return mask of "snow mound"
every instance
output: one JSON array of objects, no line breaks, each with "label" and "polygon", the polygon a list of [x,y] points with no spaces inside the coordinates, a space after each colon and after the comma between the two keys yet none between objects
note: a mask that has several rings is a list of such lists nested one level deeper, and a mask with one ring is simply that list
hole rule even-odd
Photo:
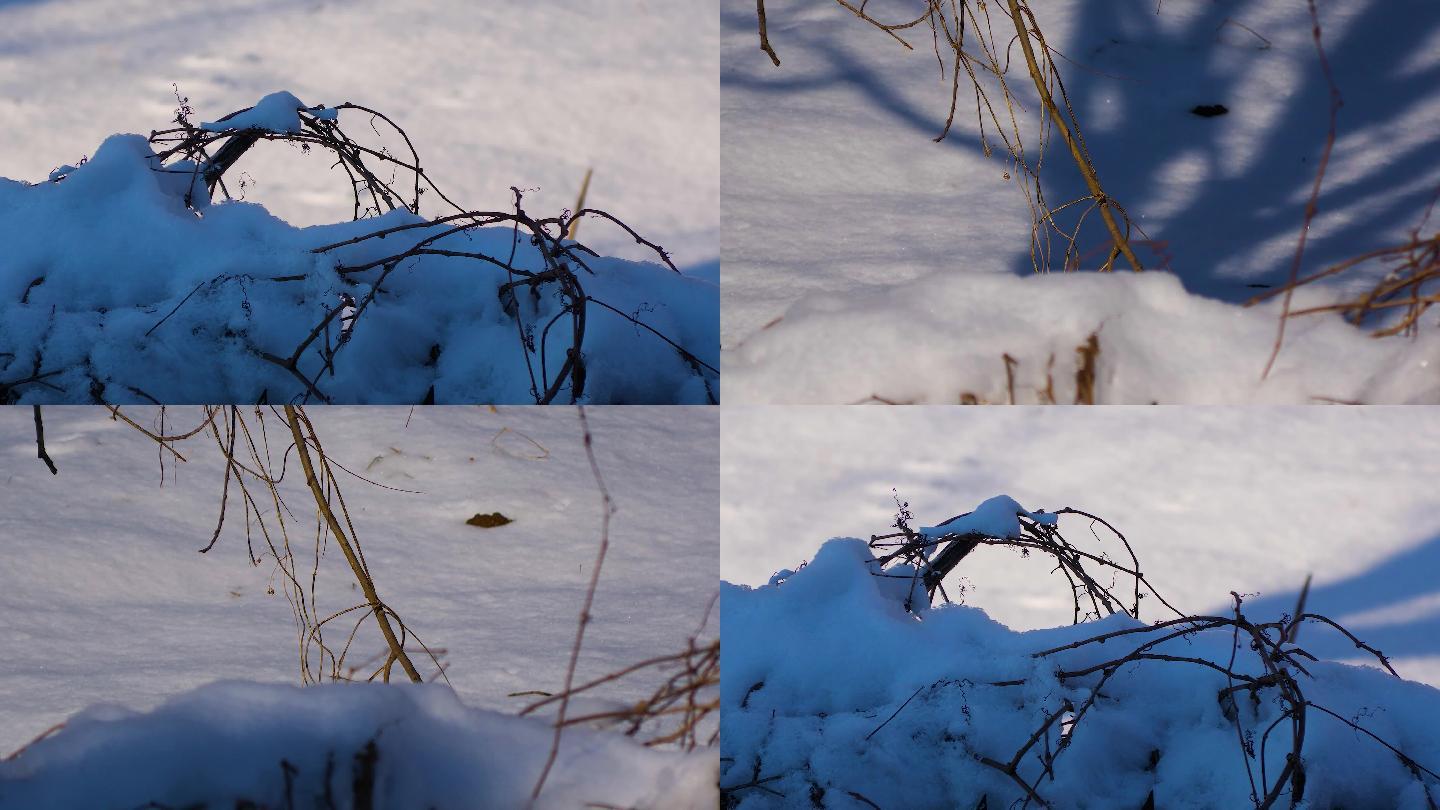
[{"label": "snow mound", "polygon": [[[446,686],[357,684],[300,687],[223,681],[174,698],[150,713],[140,714],[115,706],[97,705],[72,717],[64,729],[0,765],[0,808],[73,807],[400,807],[454,808],[526,806],[551,744],[552,729],[544,722],[466,707]],[[591,805],[655,808],[714,808],[716,764],[713,752],[682,754],[648,749],[620,735],[569,728],[536,808],[569,808]]]},{"label": "snow mound", "polygon": [[[903,403],[1010,402],[1005,356],[1012,357],[1015,403],[1074,402],[1080,349],[1095,334],[1100,352],[1095,358],[1094,401],[1098,404],[1312,403],[1319,401],[1382,403],[1440,403],[1433,370],[1440,366],[1440,332],[1425,328],[1418,339],[1377,340],[1333,315],[1306,315],[1291,320],[1276,367],[1264,381],[1260,377],[1275,340],[1280,302],[1246,308],[1188,293],[1170,273],[1074,273],[1023,276],[956,271],[868,289],[815,294],[791,307],[783,317],[725,352],[723,369],[731,402],[852,403],[877,400]],[[1334,302],[1334,291],[1301,289],[1295,296],[1294,311]]]},{"label": "snow mound", "polygon": [[[294,228],[254,202],[209,202],[202,172],[190,160],[164,164],[144,136],[116,134],[103,142],[91,160],[36,185],[0,180],[0,402],[202,403],[306,400],[345,403],[534,403],[554,385],[560,403],[583,384],[578,401],[596,403],[708,403],[718,392],[718,286],[657,264],[586,255],[575,285],[542,275],[547,260],[522,227],[465,227],[465,221],[429,222],[401,207],[374,218],[307,228]],[[303,104],[289,93],[277,93],[217,127],[253,126],[286,133]],[[578,382],[568,382],[569,354],[577,339],[571,322],[577,299],[585,302]],[[423,243],[424,254],[383,262]]]},{"label": "snow mound", "polygon": [[[812,561],[779,584],[755,588],[723,584],[722,793],[731,808],[764,808],[841,805],[927,808],[1007,807],[1026,798],[1021,779],[1052,807],[1142,807],[1151,795],[1157,808],[1251,807],[1251,779],[1276,778],[1289,751],[1289,723],[1262,739],[1265,728],[1280,715],[1272,690],[1259,690],[1259,700],[1241,699],[1229,709],[1216,697],[1228,684],[1226,675],[1204,665],[1166,660],[1131,661],[1117,667],[1081,721],[1068,726],[1103,674],[1070,675],[1124,656],[1154,638],[1147,625],[1123,614],[1066,628],[1014,633],[971,606],[947,605],[914,616],[903,608],[907,589],[882,576],[865,541],[839,538],[825,543]],[[1440,779],[1416,776],[1397,755],[1336,717],[1312,709],[1305,727],[1303,799],[1306,807],[1375,806],[1423,808],[1440,794]],[[1440,761],[1440,690],[1399,679],[1374,668],[1306,661],[1307,676],[1295,673],[1307,699],[1357,723],[1432,771]],[[1259,677],[1259,662],[1230,631],[1178,634],[1149,652],[1225,664],[1235,655],[1234,671]],[[1055,650],[1106,632],[1134,631],[1072,649]],[[1034,735],[1034,744],[1016,760],[1016,778],[1002,771]],[[1048,776],[1039,763],[1041,754],[1055,756]]]}]

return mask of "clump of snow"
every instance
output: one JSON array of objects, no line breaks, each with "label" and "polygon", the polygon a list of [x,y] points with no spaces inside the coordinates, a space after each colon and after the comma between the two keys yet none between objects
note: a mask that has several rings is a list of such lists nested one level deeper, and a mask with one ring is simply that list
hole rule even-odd
[{"label": "clump of snow", "polygon": [[[534,402],[526,343],[538,376],[544,352],[552,378],[571,345],[570,328],[543,329],[554,318],[565,316],[565,302],[550,290],[520,297],[518,316],[508,313],[497,292],[511,278],[499,265],[437,254],[406,259],[376,291],[381,269],[341,274],[341,265],[357,265],[403,252],[443,226],[421,227],[321,253],[313,249],[395,226],[425,222],[401,209],[373,219],[296,229],[253,202],[228,201],[207,205],[203,182],[194,166],[173,164],[162,168],[144,136],[120,134],[106,139],[89,161],[52,182],[33,185],[0,179],[0,384],[11,402],[179,403],[285,401],[304,396],[343,403],[420,403],[433,385],[435,402]],[[630,321],[636,318],[710,365],[718,367],[718,286],[654,264],[599,257],[588,261],[595,274],[582,273],[585,294],[614,308],[588,307],[582,351],[587,373],[582,401],[598,403],[707,403],[718,390],[718,375],[686,361],[675,348]],[[545,268],[539,250],[507,227],[454,232],[428,247],[508,259],[522,272]],[[341,323],[332,322],[300,356],[299,370],[320,392],[319,396],[273,359],[286,360],[347,296],[362,301],[373,291],[375,297],[340,342]],[[280,102],[262,101],[265,115]]]},{"label": "clump of snow", "polygon": [[794,575],[795,571],[787,568],[779,571],[772,575],[768,582],[769,585],[774,585],[785,580]]},{"label": "clump of snow", "polygon": [[[445,686],[356,684],[301,687],[233,681],[216,683],[175,697],[143,715],[115,705],[96,705],[70,718],[64,729],[0,763],[0,808],[75,807],[274,807],[349,806],[450,808],[526,806],[553,739],[549,723],[466,706]],[[599,805],[647,808],[714,808],[716,800],[714,750],[682,755],[649,749],[620,734],[570,728],[563,736],[556,764],[535,808],[564,808]]]},{"label": "clump of snow", "polygon": [[222,132],[228,130],[260,130],[276,133],[299,133],[302,129],[299,111],[304,110],[323,120],[336,120],[338,111],[334,109],[311,108],[288,91],[278,91],[262,97],[253,107],[215,122],[205,122],[200,125],[201,129],[212,132]]},{"label": "clump of snow", "polygon": [[[779,584],[753,588],[722,583],[723,660],[721,788],[739,808],[778,808],[861,798],[880,807],[934,808],[1005,807],[1026,797],[1013,778],[981,760],[1004,764],[1067,703],[1080,706],[1101,674],[1059,677],[1119,658],[1151,638],[1144,624],[1119,612],[1095,623],[1015,633],[972,606],[947,605],[913,616],[890,579],[874,576],[877,562],[865,542],[852,538],[827,541],[812,561]],[[1261,745],[1261,733],[1281,712],[1264,689],[1259,702],[1240,701],[1239,718],[1255,753],[1246,755],[1235,723],[1217,698],[1228,678],[1216,670],[1180,661],[1147,660],[1122,664],[1073,730],[1056,721],[1020,761],[1017,772],[1052,807],[1141,807],[1152,794],[1157,807],[1199,808],[1252,806],[1248,764],[1258,780],[1262,763],[1273,781],[1288,751],[1288,733]],[[1331,716],[1312,710],[1304,732],[1305,806],[1385,806],[1422,808],[1440,794],[1440,779],[1418,778],[1391,751]],[[1309,676],[1296,673],[1307,699],[1359,724],[1432,771],[1440,761],[1440,690],[1396,678],[1375,668],[1306,661]],[[1205,631],[1175,637],[1151,651],[1225,664],[1235,655],[1234,672],[1261,676],[1261,663],[1229,632]],[[1109,631],[1136,630],[1100,643],[1041,654]],[[1037,754],[1060,751],[1049,774],[1042,773]]]},{"label": "clump of snow", "polygon": [[1014,499],[1007,495],[999,495],[985,500],[972,512],[952,518],[937,526],[920,528],[919,533],[931,539],[952,535],[978,534],[996,538],[1016,538],[1021,536],[1019,517],[1023,516],[1042,525],[1056,525],[1058,516],[1043,511],[1033,512],[1026,510]]}]

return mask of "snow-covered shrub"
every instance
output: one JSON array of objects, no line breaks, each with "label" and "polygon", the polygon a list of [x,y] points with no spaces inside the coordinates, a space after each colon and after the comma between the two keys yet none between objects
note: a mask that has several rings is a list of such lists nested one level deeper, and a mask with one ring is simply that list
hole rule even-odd
[{"label": "snow-covered shrub", "polygon": [[[513,402],[715,402],[718,398],[718,287],[680,274],[662,249],[605,211],[586,209],[543,218],[525,212],[521,191],[513,190],[509,211],[475,211],[459,206],[436,186],[401,130],[378,112],[355,104],[311,108],[283,91],[216,122],[192,125],[183,106],[173,128],[144,135],[112,135],[81,165],[59,167],[41,184],[0,179],[0,394],[8,402]],[[212,192],[226,192],[225,174],[252,146],[272,140],[326,153],[347,176],[354,193],[353,222],[302,228],[291,227],[254,202],[210,199]],[[659,264],[601,257],[564,234],[581,216],[600,219],[653,249]],[[408,156],[351,139],[339,125],[342,115],[404,144]],[[452,210],[443,216],[422,217],[421,202],[430,199]]]},{"label": "snow-covered shrub", "polygon": [[[1236,594],[1230,616],[1175,616],[1149,625],[1137,615],[1147,584],[1132,558],[1117,562],[1101,548],[1068,542],[1060,533],[1060,519],[1103,523],[1075,510],[1031,513],[1003,495],[937,527],[912,530],[903,505],[896,552],[875,553],[887,540],[831,539],[806,566],[758,589],[722,584],[725,678],[722,687],[722,794],[728,807],[854,806],[924,808],[1079,807],[1433,807],[1440,796],[1440,691],[1396,677],[1384,656],[1323,617],[1302,612],[1274,622],[1251,622]],[[983,544],[1053,555],[1089,615],[1069,627],[1014,633],[972,606],[928,603],[941,578],[927,576]],[[1361,667],[1316,660],[1294,641],[1301,624],[1347,636],[1379,666]],[[1115,589],[1109,573],[1132,576],[1135,588]]]}]

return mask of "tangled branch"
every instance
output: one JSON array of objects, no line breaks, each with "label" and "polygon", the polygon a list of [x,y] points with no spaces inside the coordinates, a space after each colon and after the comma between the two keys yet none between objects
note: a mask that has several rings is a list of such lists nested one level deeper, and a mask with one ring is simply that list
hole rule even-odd
[{"label": "tangled branch", "polygon": [[[1068,583],[1073,605],[1072,622],[1076,624],[1120,612],[1139,619],[1141,600],[1151,595],[1177,615],[1181,613],[1150,585],[1127,538],[1103,518],[1070,507],[1049,513],[1049,518],[1072,514],[1089,520],[1094,539],[1101,541],[1094,527],[1102,527],[1128,558],[1128,564],[1114,560],[1107,550],[1087,551],[1065,539],[1056,522],[1042,522],[1027,514],[1016,515],[1020,529],[1016,536],[999,537],[975,532],[951,533],[943,531],[945,525],[968,516],[970,512],[950,519],[935,529],[923,533],[913,530],[907,504],[901,504],[894,523],[896,532],[871,536],[870,547],[891,550],[877,558],[877,576],[912,580],[912,595],[923,591],[931,605],[937,593],[947,602],[951,601],[942,583],[972,551],[982,546],[1017,548],[1024,557],[1036,552],[1049,556]],[[1090,567],[1129,579],[1131,584],[1127,595],[1117,593],[1114,578],[1106,585]]]}]

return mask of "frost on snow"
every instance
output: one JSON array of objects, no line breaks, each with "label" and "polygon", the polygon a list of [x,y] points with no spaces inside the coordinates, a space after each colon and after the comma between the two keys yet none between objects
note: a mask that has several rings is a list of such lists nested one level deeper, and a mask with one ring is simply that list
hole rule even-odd
[{"label": "frost on snow", "polygon": [[[1068,627],[1014,633],[974,607],[953,604],[915,611],[905,578],[886,577],[869,545],[858,539],[832,539],[801,569],[758,589],[722,583],[723,654],[721,791],[727,807],[748,809],[842,805],[918,808],[1031,807],[1251,808],[1273,791],[1282,807],[1303,799],[1303,806],[1427,808],[1440,800],[1440,691],[1374,668],[1311,660],[1276,635],[1277,624],[1261,625],[1262,647],[1280,659],[1257,654],[1237,603],[1234,626],[1222,629],[1209,617],[1185,617],[1150,626],[1123,611]],[[1280,684],[1289,678],[1303,699],[1302,752],[1297,768],[1287,768],[1294,726]],[[973,514],[1015,512],[1009,498],[995,498]]]}]

